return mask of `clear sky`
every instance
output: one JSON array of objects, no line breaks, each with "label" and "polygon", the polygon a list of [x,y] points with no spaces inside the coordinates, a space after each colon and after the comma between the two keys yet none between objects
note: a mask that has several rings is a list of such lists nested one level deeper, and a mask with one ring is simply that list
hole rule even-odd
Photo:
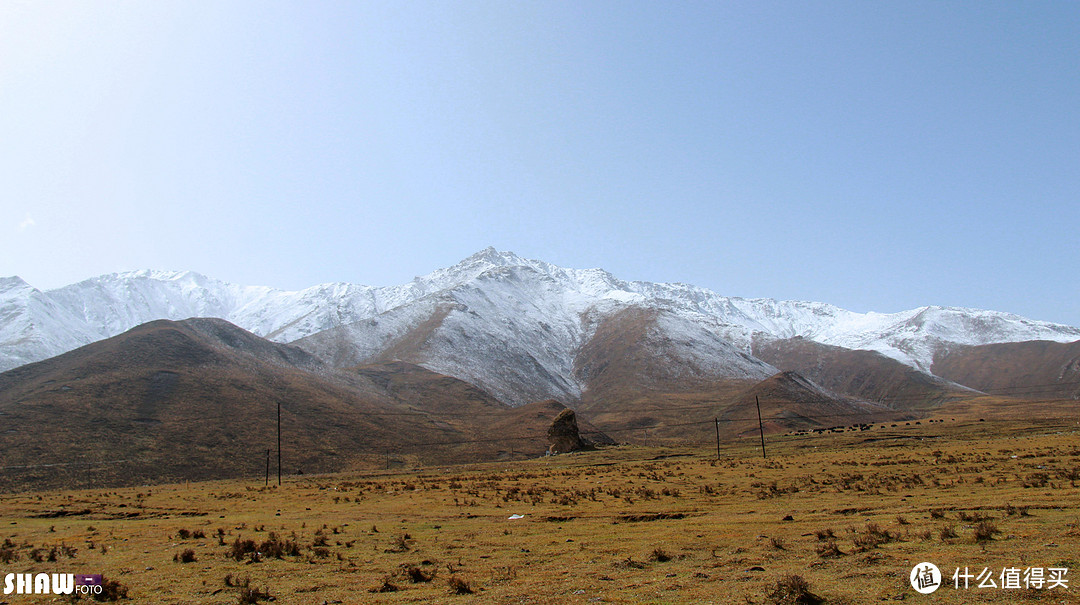
[{"label": "clear sky", "polygon": [[332,280],[388,286],[448,265],[488,245],[572,268],[602,267],[625,279],[690,282],[728,295],[824,301],[857,311],[897,311],[932,303],[987,308],[1080,326],[1080,2],[500,2],[62,2],[9,0],[0,4],[0,275],[18,275],[44,290],[104,273],[139,268],[190,269],[231,282],[297,289]]}]

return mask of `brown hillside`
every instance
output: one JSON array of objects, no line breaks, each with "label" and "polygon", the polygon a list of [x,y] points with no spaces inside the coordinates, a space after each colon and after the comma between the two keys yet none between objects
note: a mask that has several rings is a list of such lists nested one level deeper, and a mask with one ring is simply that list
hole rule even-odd
[{"label": "brown hillside", "polygon": [[875,351],[849,349],[817,343],[800,337],[781,340],[756,340],[753,347],[754,355],[782,370],[794,371],[826,389],[863,400],[880,402],[899,410],[920,410],[934,408],[944,403],[978,395],[960,385],[915,369]]},{"label": "brown hillside", "polygon": [[1045,341],[1028,341],[1024,342],[951,347],[935,356],[931,370],[937,375],[997,395],[1036,399],[1050,399],[1055,398],[1080,399],[1080,341],[1065,343]]},{"label": "brown hillside", "polygon": [[[268,342],[221,320],[153,321],[116,337],[43,361],[0,374],[0,415],[4,428],[2,489],[83,485],[88,479],[98,485],[136,484],[169,481],[263,476],[267,449],[274,450],[270,460],[275,474],[277,408],[281,407],[283,472],[324,472],[382,465],[394,460],[420,464],[478,460],[502,448],[485,427],[508,408],[460,381],[404,365],[363,368],[340,374],[322,368],[314,358],[297,348]],[[552,418],[518,426],[542,437]],[[542,452],[547,445],[539,438],[535,449]]]},{"label": "brown hillside", "polygon": [[720,417],[745,432],[749,426],[750,431],[757,431],[757,406],[760,401],[762,422],[766,432],[786,431],[813,428],[849,426],[895,418],[900,415],[880,404],[864,402],[829,392],[796,372],[784,371],[754,385],[735,398]]}]

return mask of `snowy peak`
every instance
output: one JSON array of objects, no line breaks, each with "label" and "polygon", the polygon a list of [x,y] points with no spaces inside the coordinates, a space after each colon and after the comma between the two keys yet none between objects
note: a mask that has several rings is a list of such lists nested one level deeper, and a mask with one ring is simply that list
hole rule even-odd
[{"label": "snowy peak", "polygon": [[729,297],[689,284],[623,281],[603,270],[565,268],[487,247],[455,264],[396,286],[378,287],[332,282],[296,291],[230,284],[190,271],[132,271],[101,276],[43,293],[16,277],[0,278],[0,370],[55,355],[157,319],[222,318],[267,339],[283,343],[296,342],[337,365],[400,358],[483,386],[505,400],[516,402],[554,397],[570,402],[588,386],[574,367],[585,346],[598,361],[608,359],[592,345],[601,326],[631,309],[653,318],[647,331],[627,351],[669,360],[657,366],[664,371],[687,367],[696,380],[715,376],[759,376],[774,369],[749,356],[754,343],[800,337],[826,345],[875,351],[924,372],[930,369],[935,353],[953,346],[1041,340],[1064,342],[1080,340],[1080,329],[992,311],[930,306],[894,313],[854,313],[826,303]]},{"label": "snowy peak", "polygon": [[9,296],[10,293],[26,290],[35,290],[29,284],[17,276],[13,276],[9,277],[0,277],[0,297],[4,297]]}]

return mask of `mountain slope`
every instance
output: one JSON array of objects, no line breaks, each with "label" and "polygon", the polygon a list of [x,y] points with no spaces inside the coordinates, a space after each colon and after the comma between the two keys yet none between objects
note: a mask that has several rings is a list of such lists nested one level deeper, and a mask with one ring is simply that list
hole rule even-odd
[{"label": "mountain slope", "polygon": [[864,400],[880,402],[900,410],[927,409],[948,401],[977,395],[970,389],[903,364],[876,351],[850,349],[818,343],[799,337],[781,340],[763,339],[754,345],[754,355],[786,371],[794,371],[831,391]]},{"label": "mountain slope", "polygon": [[[337,373],[300,348],[269,342],[221,320],[199,319],[179,322],[156,321],[53,358],[0,373],[0,419],[5,432],[0,454],[6,462],[0,489],[82,485],[88,468],[98,485],[259,476],[265,471],[267,449],[276,449],[277,410],[280,404],[285,472],[323,472],[382,465],[390,452],[436,463],[487,459],[503,449],[538,454],[546,449],[545,431],[551,419],[518,418],[518,413],[467,383],[416,367],[390,366],[357,368]],[[515,431],[492,436],[487,426],[506,418],[516,418]]]},{"label": "mountain slope", "polygon": [[796,372],[785,370],[755,384],[739,395],[719,417],[721,421],[727,421],[742,432],[757,430],[757,416],[759,404],[761,409],[762,424],[766,431],[790,430],[817,427],[846,426],[877,421],[883,418],[892,417],[895,413],[882,405],[860,401],[830,392]]},{"label": "mountain slope", "polygon": [[932,370],[941,376],[997,395],[1043,399],[1055,398],[1080,399],[1080,342],[1064,343],[1043,341],[1004,343],[968,347],[953,346],[935,356]]}]

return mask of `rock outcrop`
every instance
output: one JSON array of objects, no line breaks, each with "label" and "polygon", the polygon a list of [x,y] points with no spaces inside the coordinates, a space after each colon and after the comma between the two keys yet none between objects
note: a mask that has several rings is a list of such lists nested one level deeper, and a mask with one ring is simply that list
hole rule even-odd
[{"label": "rock outcrop", "polygon": [[547,432],[549,444],[548,454],[552,455],[589,449],[593,449],[592,443],[587,440],[581,438],[575,412],[568,408],[562,410],[556,417]]}]

